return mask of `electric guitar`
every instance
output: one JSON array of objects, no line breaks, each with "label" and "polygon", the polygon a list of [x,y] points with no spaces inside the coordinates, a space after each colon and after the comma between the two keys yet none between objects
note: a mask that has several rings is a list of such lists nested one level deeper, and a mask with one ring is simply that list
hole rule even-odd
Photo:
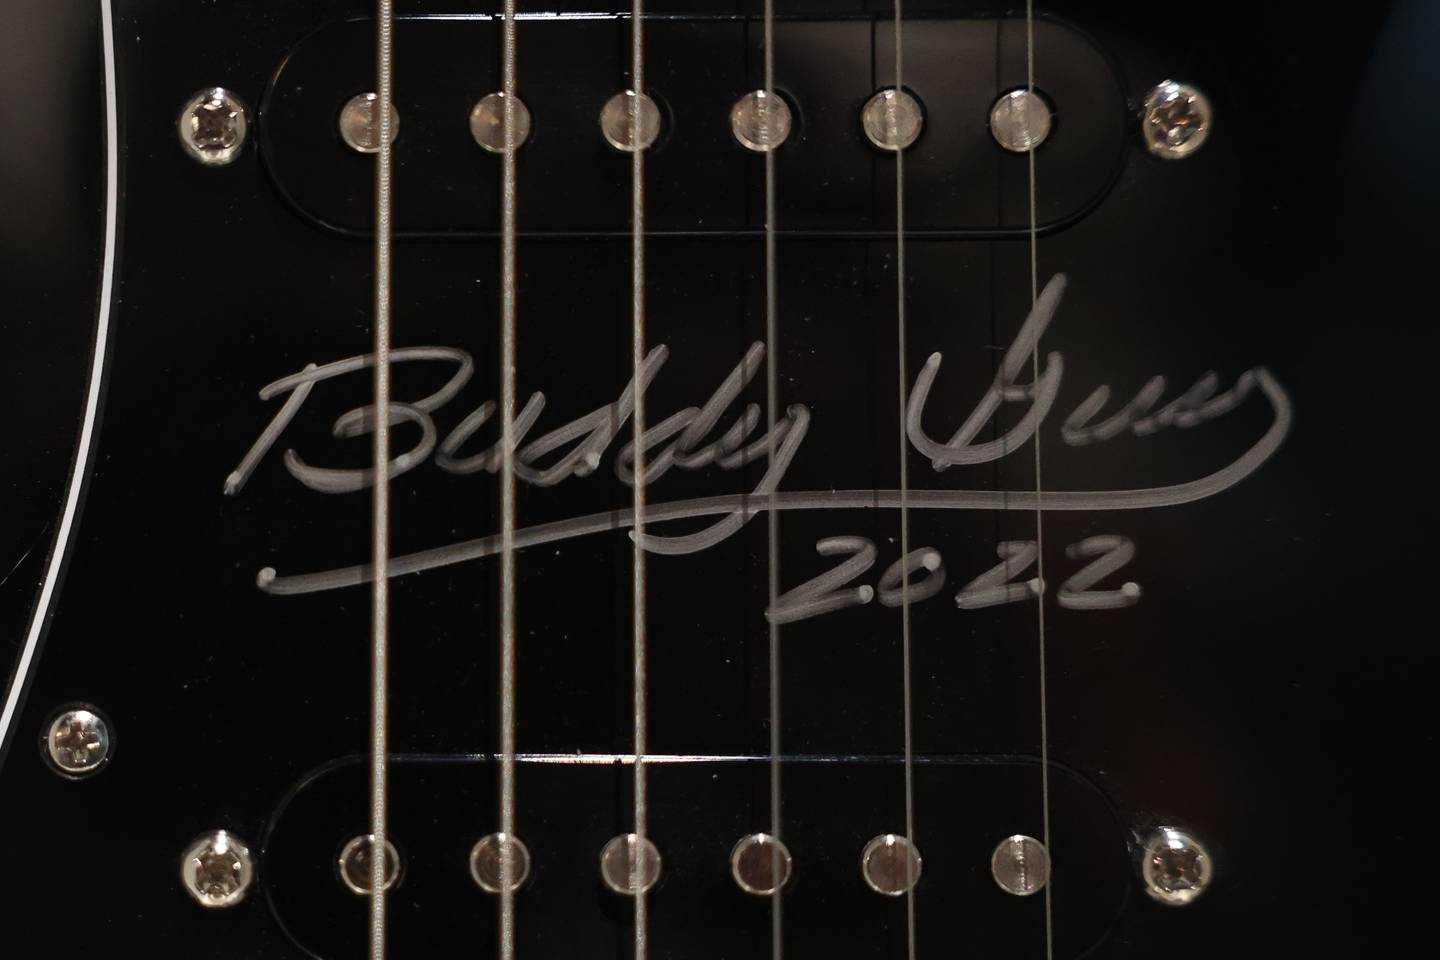
[{"label": "electric guitar", "polygon": [[952,0],[679,0],[626,3],[57,0],[9,11],[0,61],[5,109],[0,381],[9,438],[0,471],[0,950],[6,957],[303,958],[1023,958],[1379,955],[1425,917],[1434,648],[1422,604],[1435,573],[1427,448],[1436,352],[1432,275],[1437,16],[1434,4],[1052,2],[998,6]]}]

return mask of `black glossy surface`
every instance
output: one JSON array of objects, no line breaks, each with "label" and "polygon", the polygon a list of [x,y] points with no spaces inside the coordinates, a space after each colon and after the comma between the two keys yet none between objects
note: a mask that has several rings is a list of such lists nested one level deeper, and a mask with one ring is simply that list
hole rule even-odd
[{"label": "black glossy surface", "polygon": [[0,483],[0,666],[8,684],[55,531],[57,516],[84,404],[83,393],[93,338],[102,246],[104,121],[99,50],[99,13],[94,4],[70,2],[65,11],[34,8],[14,12],[11,28],[0,32],[0,113],[8,133],[0,142],[0,205],[6,226],[0,230],[0,285],[5,297],[0,319],[0,351],[4,366],[0,382],[0,402],[10,415]]},{"label": "black glossy surface", "polygon": [[[1235,489],[1182,507],[1044,515],[1049,753],[1099,792],[1125,831],[1178,822],[1211,843],[1217,885],[1189,910],[1164,910],[1131,892],[1095,956],[1275,956],[1391,949],[1424,917],[1423,861],[1406,844],[1423,833],[1434,651],[1420,617],[1434,568],[1426,449],[1431,411],[1434,120],[1406,105],[1434,99],[1436,14],[1427,3],[1373,4],[1341,16],[1296,2],[1210,8],[1066,1],[1044,9],[1081,29],[1108,58],[1128,101],[1171,74],[1209,91],[1218,115],[1213,141],[1184,164],[1150,160],[1129,137],[1114,188],[1081,220],[1040,239],[1039,274],[1067,273],[1070,289],[1041,348],[1064,355],[1061,395],[1040,433],[1047,491],[1175,484],[1223,467],[1256,441],[1271,419],[1262,396],[1215,422],[1078,448],[1061,442],[1059,424],[1099,383],[1125,398],[1158,373],[1174,396],[1212,368],[1224,384],[1264,364],[1293,399],[1296,421],[1280,452]],[[255,587],[261,567],[292,575],[361,562],[368,551],[368,495],[307,491],[282,466],[284,447],[324,466],[363,465],[367,443],[330,437],[334,418],[367,398],[363,373],[322,383],[238,496],[222,485],[279,404],[256,391],[288,373],[369,350],[371,246],[316,227],[282,199],[254,148],[225,170],[199,169],[174,144],[174,111],[194,89],[221,82],[258,105],[283,58],[320,26],[368,11],[366,3],[120,3],[118,13],[123,198],[120,270],[104,416],[87,500],[57,612],[0,770],[0,899],[7,956],[304,957],[285,929],[326,929],[350,957],[366,922],[317,856],[267,850],[259,894],[234,912],[202,913],[178,888],[176,860],[191,837],[214,826],[280,842],[283,801],[311,771],[338,761],[355,787],[306,821],[324,858],[364,826],[359,767],[368,736],[368,598],[364,588],[278,598]],[[982,853],[1004,835],[1042,829],[1036,765],[977,787],[935,758],[1035,756],[1040,744],[1036,605],[960,611],[950,597],[995,563],[996,542],[1035,538],[1034,511],[912,511],[910,542],[942,552],[950,584],[912,610],[916,833],[927,871],[915,898],[919,955],[1043,956],[1043,901],[999,896]],[[903,907],[866,891],[856,866],[863,840],[903,824],[902,721],[899,612],[874,603],[785,627],[782,738],[787,754],[871,761],[786,763],[785,819],[799,871],[785,930],[788,954],[893,958],[905,949]],[[4,387],[16,437],[0,483],[0,568],[28,552],[58,507],[86,363],[99,229],[98,49],[75,38],[47,61],[80,65],[14,109],[74,124],[55,162],[76,190],[39,191],[8,136],[6,196],[48,198],[41,211],[5,223]],[[813,415],[784,491],[897,485],[895,243],[883,237],[780,243],[780,399]],[[650,751],[761,756],[768,748],[763,518],[705,554],[651,558]],[[630,750],[629,540],[617,530],[521,551],[518,749],[539,754]],[[485,559],[393,581],[392,748],[402,754],[489,754],[497,748],[496,563]],[[536,435],[615,399],[629,376],[629,240],[550,236],[521,241],[519,391],[548,397]],[[769,819],[764,764],[658,769],[651,788],[671,880],[651,898],[652,935],[666,957],[768,956],[769,914],[725,885],[724,859],[735,839]],[[913,240],[906,248],[908,372],[945,353],[926,427],[946,437],[976,403],[1030,304],[1029,254],[1023,239]],[[538,854],[537,882],[519,898],[522,956],[628,957],[628,915],[592,883],[599,836],[626,826],[623,770],[523,765],[517,830]],[[671,351],[646,398],[651,422],[704,400],[764,330],[762,244],[756,237],[657,239],[649,247],[649,341]],[[391,799],[409,876],[395,899],[394,956],[489,953],[493,905],[475,891],[464,916],[463,853],[493,825],[494,769],[478,762],[419,777],[397,771]],[[408,241],[396,249],[395,345],[451,344],[476,357],[474,381],[434,415],[441,437],[496,389],[497,243]],[[497,530],[494,478],[451,475],[429,460],[394,481],[397,555]],[[895,511],[786,511],[781,584],[788,589],[828,568],[814,541],[848,533],[877,542],[869,584],[900,554]],[[114,720],[121,749],[94,781],[67,782],[48,772],[34,744],[51,709],[75,699],[100,704]],[[1081,565],[1064,548],[1096,533],[1133,538],[1139,555],[1118,577],[1143,586],[1140,604],[1109,613],[1061,609],[1055,592]],[[810,194],[824,215],[872,227],[890,217],[892,159],[872,154],[862,185],[824,177],[823,163],[845,163],[851,141],[818,157]],[[594,474],[543,490],[521,483],[521,526],[626,507],[631,493],[614,475],[615,442]],[[1056,867],[1056,947],[1080,951],[1098,922],[1089,878],[1127,848],[1104,836],[1105,852]],[[1036,474],[1029,445],[994,463],[939,472],[911,453],[913,488],[1026,491]],[[741,472],[671,470],[650,492],[654,503],[754,489],[757,464]],[[1025,182],[1025,160],[994,155],[992,174],[952,184],[950,200],[1000,209]],[[33,552],[4,583],[6,645],[17,645],[42,568]],[[1058,789],[1053,809],[1056,855],[1094,840]],[[421,363],[397,366],[397,398],[435,390],[451,368]],[[890,3],[781,2],[782,15],[889,14]],[[761,161],[737,151],[729,191],[753,201]],[[593,127],[573,130],[582,177],[601,167]],[[827,59],[802,78],[823,90],[855,81]],[[753,12],[754,4],[670,3],[655,12]],[[563,197],[521,164],[524,203]],[[629,184],[618,164],[598,187],[622,210]],[[995,13],[965,4],[910,4],[906,12]],[[476,151],[470,175],[497,190],[495,165]],[[1066,180],[1037,161],[1041,203]],[[55,15],[94,28],[95,10],[79,3]],[[946,55],[907,38],[907,65]],[[477,52],[476,90],[491,73],[493,51]],[[976,103],[1012,85],[1013,62]],[[429,2],[400,4],[407,15],[448,12]],[[651,196],[684,187],[679,168]],[[744,398],[763,403],[763,373]]]}]

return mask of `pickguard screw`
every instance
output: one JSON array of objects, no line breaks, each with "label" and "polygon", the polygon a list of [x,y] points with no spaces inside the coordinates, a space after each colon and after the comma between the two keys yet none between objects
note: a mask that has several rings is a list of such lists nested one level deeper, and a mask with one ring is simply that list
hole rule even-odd
[{"label": "pickguard screw", "polygon": [[222,87],[213,87],[198,92],[184,104],[177,122],[177,131],[181,145],[191,157],[206,166],[221,166],[233,162],[239,155],[247,137],[247,112],[243,103],[236,95]]},{"label": "pickguard screw", "polygon": [[1206,850],[1195,837],[1181,830],[1161,826],[1147,838],[1142,851],[1141,872],[1147,893],[1158,902],[1173,906],[1186,905],[1202,894],[1209,885],[1212,875],[1212,862]]},{"label": "pickguard screw", "polygon": [[248,848],[243,841],[223,830],[216,830],[199,838],[185,851],[181,864],[181,878],[185,889],[200,906],[210,909],[234,907],[244,899],[255,878],[255,865]]},{"label": "pickguard screw", "polygon": [[1190,156],[1204,144],[1210,133],[1214,113],[1209,100],[1194,86],[1166,79],[1150,90],[1144,101],[1141,124],[1141,133],[1147,149],[1153,154],[1164,159],[1180,159]]},{"label": "pickguard screw", "polygon": [[56,715],[48,726],[45,742],[45,755],[55,769],[65,776],[80,777],[93,774],[103,766],[110,756],[112,742],[107,722],[95,710],[87,707],[73,707],[65,710]]}]

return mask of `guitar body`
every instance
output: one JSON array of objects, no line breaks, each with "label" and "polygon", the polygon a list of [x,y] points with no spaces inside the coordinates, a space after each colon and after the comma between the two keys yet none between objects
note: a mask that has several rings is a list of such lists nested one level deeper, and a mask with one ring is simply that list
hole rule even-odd
[{"label": "guitar body", "polygon": [[[1420,767],[1428,758],[1434,649],[1420,612],[1435,569],[1425,449],[1436,343],[1431,290],[1436,11],[1401,1],[1338,14],[1311,4],[1046,3],[1035,13],[1035,79],[1056,119],[1035,160],[1034,275],[1027,156],[1000,149],[985,122],[996,96],[1027,85],[1025,12],[957,2],[905,3],[904,84],[924,104],[926,129],[905,155],[903,284],[897,283],[896,157],[866,142],[859,111],[893,73],[893,3],[838,0],[776,3],[775,83],[795,112],[791,139],[776,151],[775,356],[767,345],[764,160],[731,137],[729,106],[762,83],[758,3],[656,3],[646,13],[647,79],[665,123],[647,164],[645,420],[679,425],[650,446],[648,577],[648,831],[665,863],[648,901],[648,949],[658,958],[770,957],[774,902],[739,889],[728,860],[739,837],[769,828],[775,776],[794,873],[782,894],[781,945],[794,956],[1271,957],[1398,946],[1426,878]],[[367,903],[337,879],[337,856],[369,823],[371,437],[357,412],[371,402],[374,159],[347,148],[334,125],[346,98],[374,88],[374,22],[364,2],[150,3],[67,0],[23,13],[2,67],[18,136],[5,137],[3,390],[12,438],[0,482],[0,654],[8,677],[0,772],[0,914],[7,957],[356,957],[367,948]],[[522,433],[516,526],[515,830],[531,851],[530,879],[514,896],[516,953],[536,958],[633,956],[634,908],[600,881],[600,848],[632,827],[633,789],[631,168],[594,121],[630,64],[628,7],[623,16],[521,20],[517,83],[535,124],[518,164],[517,406],[536,411]],[[392,429],[388,829],[404,867],[387,900],[393,956],[488,955],[499,937],[498,899],[475,886],[466,858],[500,818],[499,421],[476,411],[500,397],[500,163],[469,136],[469,107],[501,84],[498,21],[426,0],[397,10]],[[1137,115],[1147,91],[1166,78],[1195,84],[1214,104],[1214,130],[1202,151],[1172,162],[1146,152]],[[255,860],[255,885],[233,910],[204,910],[186,894],[180,861],[191,840],[218,829],[243,838]],[[220,85],[247,104],[250,133],[233,164],[201,166],[176,143],[176,112],[195,91]],[[1146,896],[1145,843],[1166,826],[1200,839],[1214,870],[1202,897],[1175,907]],[[111,736],[101,769],[66,777],[47,756],[51,720],[77,704],[103,715]],[[870,838],[908,830],[924,864],[911,898],[879,896],[861,874]],[[1047,838],[1053,868],[1043,896],[1009,896],[991,875],[995,844],[1014,834]],[[941,463],[916,438],[945,445],[974,416],[970,462]],[[982,406],[1013,353],[1034,390]],[[772,452],[763,443],[770,363],[787,432]],[[710,400],[723,405],[713,429],[670,448]],[[773,706],[769,622],[779,623],[778,717]]]}]

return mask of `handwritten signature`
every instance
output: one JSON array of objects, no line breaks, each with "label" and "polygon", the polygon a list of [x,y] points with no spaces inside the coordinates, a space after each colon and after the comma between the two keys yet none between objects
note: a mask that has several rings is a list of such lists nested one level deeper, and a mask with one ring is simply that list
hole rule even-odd
[{"label": "handwritten signature", "polygon": [[[650,504],[639,545],[648,552],[673,555],[697,553],[724,541],[764,510],[896,509],[929,510],[1133,510],[1179,505],[1213,496],[1243,481],[1275,453],[1291,428],[1292,406],[1286,392],[1263,366],[1244,371],[1224,392],[1211,372],[1157,410],[1167,382],[1154,376],[1125,404],[1097,423],[1111,399],[1108,386],[1099,386],[1062,421],[1061,438],[1072,447],[1103,443],[1128,431],[1142,438],[1171,427],[1189,428],[1232,412],[1257,390],[1270,404],[1273,419],[1263,435],[1233,462],[1208,475],[1168,486],[1113,490],[778,490],[809,429],[810,411],[797,403],[756,437],[762,418],[759,404],[747,404],[724,431],[716,431],[722,418],[764,364],[765,346],[757,341],[702,406],[684,408],[643,431],[645,484],[652,485],[672,469],[736,471],[755,461],[766,461],[766,471],[751,492]],[[978,403],[946,442],[929,436],[921,423],[943,359],[938,352],[927,358],[908,396],[905,435],[939,472],[951,466],[996,461],[1025,446],[1052,410],[1063,376],[1063,357],[1050,351],[1032,384],[1015,382],[1057,313],[1066,284],[1059,274],[1046,285]],[[662,344],[654,348],[616,400],[526,442],[547,404],[543,393],[532,394],[515,419],[516,477],[543,488],[594,472],[634,409],[636,394],[649,388],[670,354]],[[462,452],[472,438],[496,413],[496,403],[486,400],[440,439],[433,414],[456,397],[475,371],[470,355],[454,347],[426,346],[393,350],[392,363],[435,362],[455,365],[454,373],[437,391],[415,400],[391,400],[391,422],[418,425],[420,440],[391,460],[389,474],[397,477],[430,460],[452,474],[497,473],[502,459],[499,441],[477,452]],[[933,596],[944,585],[944,569],[936,550],[921,547],[890,565],[874,587],[841,588],[875,563],[875,545],[862,537],[834,537],[818,542],[817,553],[848,558],[840,566],[782,595],[769,615],[781,623],[872,600],[896,604],[902,577],[912,602]],[[223,485],[226,495],[237,496],[319,383],[373,367],[373,354],[311,365],[262,387],[260,400],[286,399]],[[1068,547],[1071,558],[1094,558],[1062,586],[1056,600],[1072,609],[1107,609],[1134,603],[1140,592],[1133,582],[1114,590],[1093,590],[1095,583],[1129,563],[1135,545],[1123,537],[1099,535]],[[1006,541],[996,548],[1002,562],[961,589],[955,603],[966,609],[1029,598],[1043,592],[1045,584],[1011,582],[1035,561],[1034,541]],[[634,526],[633,512],[622,509],[529,526],[514,533],[518,549]],[[370,582],[370,566],[362,564],[282,577],[270,566],[257,574],[258,588],[275,595],[313,593]],[[391,557],[390,576],[400,576],[494,555],[502,549],[498,534]],[[284,468],[303,485],[324,494],[362,490],[374,483],[373,469],[344,469],[313,465],[292,448],[283,451]],[[332,427],[336,438],[361,437],[374,429],[374,409],[364,405],[344,412]],[[1005,402],[1028,405],[1014,426],[992,441],[975,440]],[[634,484],[635,442],[632,438],[615,456],[614,472],[623,483]],[[650,532],[651,525],[696,518],[712,520],[701,530],[674,536]]]}]

